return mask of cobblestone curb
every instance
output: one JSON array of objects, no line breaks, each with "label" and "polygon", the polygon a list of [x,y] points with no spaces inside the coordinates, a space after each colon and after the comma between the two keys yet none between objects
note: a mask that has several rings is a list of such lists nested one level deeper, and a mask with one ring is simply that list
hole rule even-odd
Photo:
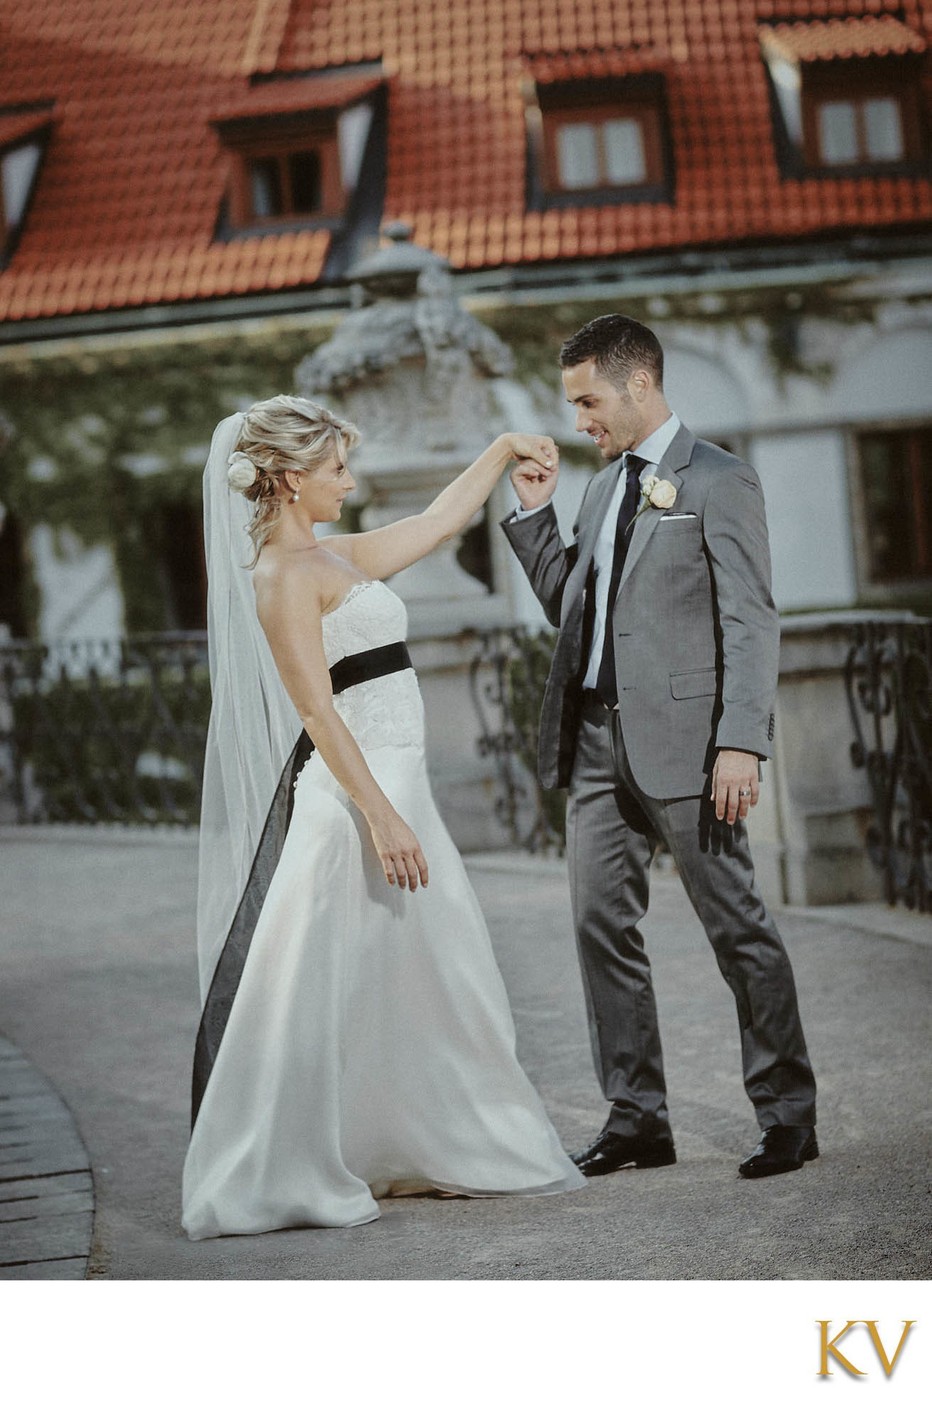
[{"label": "cobblestone curb", "polygon": [[0,1035],[0,1281],[16,1279],[79,1280],[85,1278],[94,1222],[94,1189],[89,1160],[69,1109],[47,1080],[14,1045]]}]

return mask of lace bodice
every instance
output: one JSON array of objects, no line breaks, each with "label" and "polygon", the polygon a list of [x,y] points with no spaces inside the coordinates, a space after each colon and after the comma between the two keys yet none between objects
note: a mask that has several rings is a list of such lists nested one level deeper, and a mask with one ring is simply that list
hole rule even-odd
[{"label": "lace bodice", "polygon": [[[422,703],[415,673],[409,669],[350,687],[334,697],[334,706],[362,749],[423,744],[424,731]],[[323,616],[323,640],[328,662],[331,666],[343,658],[371,648],[404,640],[407,629],[407,615],[403,602],[383,583],[374,581],[355,584],[341,604]]]}]

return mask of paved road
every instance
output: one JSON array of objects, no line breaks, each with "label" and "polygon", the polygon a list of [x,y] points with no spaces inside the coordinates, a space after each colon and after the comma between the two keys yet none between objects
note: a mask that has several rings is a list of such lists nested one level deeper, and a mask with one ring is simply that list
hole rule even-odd
[{"label": "paved road", "polygon": [[[647,938],[654,962],[679,1163],[674,1169],[617,1174],[564,1198],[389,1201],[378,1223],[351,1230],[295,1230],[258,1237],[188,1243],[179,1227],[179,1181],[186,1140],[190,1054],[197,1014],[192,934],[195,844],[187,834],[155,841],[136,835],[26,835],[0,832],[0,886],[4,923],[0,954],[0,1032],[52,1081],[73,1113],[93,1166],[97,1210],[88,1277],[125,1279],[247,1278],[388,1279],[914,1279],[928,1277],[929,1125],[928,1013],[932,959],[930,922],[880,907],[780,916],[795,968],[810,1048],[821,1089],[821,1160],[798,1173],[751,1184],[736,1177],[736,1162],[756,1141],[757,1129],[740,1084],[738,1046],[732,1001],[675,876],[656,874]],[[605,1111],[592,1076],[562,865],[544,866],[510,855],[470,860],[470,874],[488,917],[515,1013],[521,1056],[568,1147],[586,1142],[601,1125]]]}]

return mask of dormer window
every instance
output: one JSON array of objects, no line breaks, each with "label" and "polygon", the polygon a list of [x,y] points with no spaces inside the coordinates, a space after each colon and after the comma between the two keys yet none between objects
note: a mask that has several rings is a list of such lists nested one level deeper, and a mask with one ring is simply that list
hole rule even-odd
[{"label": "dormer window", "polygon": [[255,223],[277,224],[281,219],[338,218],[344,210],[345,196],[341,175],[336,125],[304,127],[300,133],[281,132],[277,141],[257,139],[254,145],[246,144],[241,148],[231,191],[231,218],[234,226],[243,227]]},{"label": "dormer window", "polygon": [[234,234],[311,225],[335,226],[344,218],[359,181],[369,141],[381,77],[369,66],[364,74],[322,74],[256,84],[237,110],[214,119],[214,124],[232,157],[227,219]]},{"label": "dormer window", "polygon": [[670,169],[663,84],[659,75],[640,75],[622,79],[568,80],[534,86],[527,109],[530,150],[531,205],[545,206],[661,199],[669,196]]},{"label": "dormer window", "polygon": [[2,206],[4,226],[8,230],[18,226],[23,218],[41,158],[42,146],[35,140],[10,148],[0,160],[0,172],[2,176]]},{"label": "dormer window", "polygon": [[855,173],[906,168],[923,160],[925,147],[922,116],[919,59],[925,49],[925,39],[893,16],[867,20],[856,18],[764,26],[759,30],[763,57],[768,66],[775,103],[779,155],[786,175]]},{"label": "dormer window", "polygon": [[583,189],[601,189],[642,184],[658,176],[659,147],[656,116],[653,112],[641,113],[635,108],[617,104],[561,108],[544,112],[546,167],[546,186],[549,191],[573,191]]},{"label": "dormer window", "polygon": [[803,92],[803,122],[804,150],[808,166],[815,167],[861,166],[902,162],[920,157],[918,114],[911,94],[899,92],[892,73],[879,72],[872,66],[845,66],[846,73],[831,73],[809,76]]},{"label": "dormer window", "polygon": [[0,112],[0,255],[7,257],[22,227],[34,189],[51,125],[51,105],[44,105],[39,109]]},{"label": "dormer window", "polygon": [[[320,148],[301,148],[296,151],[279,154],[258,155],[248,160],[249,192],[251,214],[260,219],[288,214],[301,215],[325,212],[323,172],[325,165]],[[335,210],[339,210],[342,189],[338,188]]]}]

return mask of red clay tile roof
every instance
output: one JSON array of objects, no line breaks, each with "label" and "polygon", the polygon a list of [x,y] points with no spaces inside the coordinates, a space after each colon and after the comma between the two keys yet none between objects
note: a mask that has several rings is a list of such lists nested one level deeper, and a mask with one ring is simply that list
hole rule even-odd
[{"label": "red clay tile roof", "polygon": [[926,46],[924,37],[893,16],[884,16],[810,22],[786,23],[760,27],[761,40],[766,49],[788,59],[808,62],[874,56],[899,55],[924,52]]},{"label": "red clay tile roof", "polygon": [[[296,102],[309,71],[380,62],[389,87],[389,146],[384,218],[411,221],[416,242],[437,248],[459,269],[615,256],[665,249],[764,244],[852,229],[914,227],[932,218],[932,184],[926,175],[784,177],[778,167],[766,68],[761,59],[759,26],[794,34],[803,19],[809,44],[839,27],[859,46],[867,32],[892,55],[918,49],[932,29],[928,0],[584,0],[259,0],[0,0],[0,51],[4,55],[1,117],[7,122],[27,105],[55,103],[55,124],[18,245],[0,279],[0,321],[307,287],[320,280],[331,234],[313,229],[221,241],[216,232],[231,159],[210,119],[251,110],[262,94],[289,88],[282,78],[251,84],[251,76],[292,75]],[[676,174],[675,200],[527,211],[525,89],[528,82],[646,71],[664,75]]]},{"label": "red clay tile roof", "polygon": [[596,50],[586,49],[550,53],[534,52],[525,56],[525,67],[536,82],[543,84],[572,79],[619,77],[641,72],[665,72],[678,56],[684,61],[689,54],[685,43],[671,45],[641,45],[629,47],[608,47]]},{"label": "red clay tile roof", "polygon": [[270,114],[293,115],[305,112],[333,109],[339,110],[361,99],[379,87],[383,81],[381,75],[355,76],[342,76],[332,75],[280,82],[263,83],[217,114],[212,116],[214,122],[257,117]]}]

